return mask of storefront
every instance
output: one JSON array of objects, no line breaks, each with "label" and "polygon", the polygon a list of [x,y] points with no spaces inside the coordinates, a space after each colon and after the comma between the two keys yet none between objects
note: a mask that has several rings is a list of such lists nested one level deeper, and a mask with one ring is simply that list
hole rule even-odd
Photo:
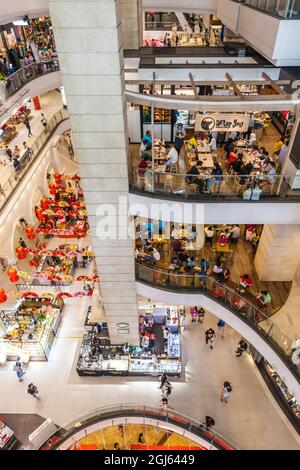
[{"label": "storefront", "polygon": [[31,297],[29,292],[28,297],[19,299],[16,303],[14,310],[3,310],[0,315],[1,325],[0,352],[8,360],[17,360],[18,356],[22,358],[22,362],[28,363],[30,361],[43,361],[48,360],[52,345],[61,321],[64,304],[63,299],[55,299]]},{"label": "storefront", "polygon": [[0,418],[0,451],[3,450],[16,450],[19,444],[16,438],[13,430],[8,427],[3,419],[4,418]]},{"label": "storefront", "polygon": [[20,20],[2,26],[2,31],[0,35],[0,46],[2,58],[0,64],[0,71],[2,78],[13,73],[20,68],[26,65],[29,65],[34,62],[38,63],[48,61],[56,57],[56,48],[50,17],[41,17],[36,19]]},{"label": "storefront", "polygon": [[[132,176],[135,188],[151,192],[170,193],[177,197],[188,197],[203,193],[185,177],[200,160],[201,164],[200,174],[213,184],[217,179],[217,185],[208,184],[208,189],[204,191],[206,197],[214,194],[239,197],[255,200],[265,197],[287,195],[298,187],[297,169],[289,157],[299,125],[295,103],[292,96],[284,94],[284,90],[266,74],[262,73],[262,79],[254,81],[233,81],[230,75],[226,74],[227,81],[219,82],[197,82],[190,77],[192,84],[173,84],[145,80],[139,86],[139,93],[131,91],[126,92],[128,103],[128,125],[131,144],[140,142],[147,133],[152,135],[152,144],[146,148],[147,168],[137,169],[140,160],[144,155],[141,149],[132,147]],[[169,151],[167,145],[172,142],[178,154],[177,160],[174,164],[168,163]],[[232,163],[239,158],[241,166],[234,170]],[[217,171],[221,172],[221,178],[209,177]],[[248,177],[238,179],[233,176],[242,174]],[[133,88],[135,81],[129,81],[129,86]],[[184,129],[181,136],[179,123]],[[214,168],[217,163],[221,168]]]},{"label": "storefront", "polygon": [[85,324],[90,333],[84,335],[76,370],[79,376],[101,376],[105,375],[116,376],[158,376],[165,372],[170,376],[180,376],[181,370],[181,357],[179,331],[181,309],[173,306],[141,304],[139,310],[140,347],[125,345],[111,345],[103,313],[99,315],[99,309],[93,306],[88,308],[87,317]]}]

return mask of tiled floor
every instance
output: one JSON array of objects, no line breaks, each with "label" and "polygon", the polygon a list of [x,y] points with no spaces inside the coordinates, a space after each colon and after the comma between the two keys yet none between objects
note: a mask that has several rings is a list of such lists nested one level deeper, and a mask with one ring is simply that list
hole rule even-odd
[{"label": "tiled floor", "polygon": [[[173,382],[174,388],[170,400],[170,406],[174,409],[201,421],[207,414],[215,418],[217,431],[233,442],[237,447],[244,449],[300,449],[300,444],[278,413],[278,407],[274,408],[273,401],[262,386],[255,366],[248,355],[238,359],[234,355],[235,346],[239,337],[232,329],[225,330],[225,339],[217,338],[214,352],[204,344],[204,331],[209,326],[215,326],[217,319],[208,313],[203,324],[188,324],[188,328],[182,336],[183,361],[185,365],[185,374],[182,381]],[[75,369],[83,332],[83,324],[89,299],[83,298],[73,300],[68,298],[63,322],[47,363],[31,363],[23,383],[19,383],[10,363],[0,369],[0,388],[1,392],[0,413],[33,413],[48,418],[61,425],[94,409],[113,404],[126,403],[154,406],[158,406],[160,399],[157,380],[138,378],[84,378],[78,376]],[[232,381],[233,394],[228,405],[221,403],[219,397],[224,380]],[[35,400],[26,393],[26,386],[31,380],[39,387],[41,400]]]}]

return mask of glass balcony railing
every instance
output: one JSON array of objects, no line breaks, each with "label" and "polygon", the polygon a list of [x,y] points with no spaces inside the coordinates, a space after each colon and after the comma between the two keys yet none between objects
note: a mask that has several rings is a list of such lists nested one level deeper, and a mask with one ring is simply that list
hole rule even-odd
[{"label": "glass balcony railing", "polygon": [[236,199],[240,201],[254,201],[280,198],[288,201],[300,199],[300,193],[292,188],[298,188],[299,175],[275,175],[270,177],[261,173],[257,173],[252,175],[224,175],[221,177],[210,176],[209,173],[199,176],[167,172],[149,169],[144,172],[137,168],[133,168],[131,176],[131,190],[145,193],[154,193],[163,197],[170,197],[185,200],[193,200],[197,201],[210,200],[215,200],[221,198]]},{"label": "glass balcony railing", "polygon": [[51,60],[38,63],[34,63],[23,67],[17,71],[0,82],[0,105],[4,104],[6,100],[20,89],[26,84],[32,80],[39,77],[59,70],[59,64],[57,58]]},{"label": "glass balcony railing", "polygon": [[190,275],[186,274],[175,274],[167,271],[151,268],[140,263],[136,263],[136,279],[151,286],[177,292],[197,292],[209,297],[223,305],[254,329],[276,352],[297,379],[299,382],[300,376],[300,369],[291,361],[293,340],[287,336],[267,315],[263,308],[257,305],[257,300],[253,295],[251,299],[248,293],[242,294],[238,288],[238,286],[231,282],[220,282],[217,278],[202,273]]},{"label": "glass balcony railing", "polygon": [[287,19],[300,19],[300,0],[234,0],[244,4],[248,5],[254,8],[276,16],[280,18]]},{"label": "glass balcony railing", "polygon": [[[149,407],[129,404],[125,405],[117,404],[117,405],[99,409],[93,411],[89,414],[79,418],[57,430],[48,441],[48,443],[41,447],[41,450],[59,449],[66,440],[70,439],[70,447],[75,446],[78,442],[76,438],[79,432],[98,422],[105,421],[105,427],[115,426],[116,418],[125,418],[125,422],[124,426],[126,426],[126,418],[135,417],[141,418],[141,424],[147,425],[147,419],[151,420],[153,426],[153,419],[158,421],[154,424],[159,426],[159,422],[169,423],[178,427],[203,439],[208,443],[208,447],[213,446],[220,450],[234,450],[237,448],[220,434],[210,429],[207,429],[204,424],[199,423],[195,420],[180,413],[166,409],[161,410]],[[128,444],[130,449],[130,442]]]},{"label": "glass balcony railing", "polygon": [[13,172],[9,178],[5,182],[0,185],[0,214],[13,193],[20,183],[24,175],[25,175],[32,164],[38,156],[42,148],[52,135],[53,133],[60,123],[67,119],[68,119],[68,112],[66,109],[62,109],[55,114],[48,122],[47,129],[42,131],[30,148],[26,153],[22,155],[21,159],[19,160],[20,164],[19,168]]}]

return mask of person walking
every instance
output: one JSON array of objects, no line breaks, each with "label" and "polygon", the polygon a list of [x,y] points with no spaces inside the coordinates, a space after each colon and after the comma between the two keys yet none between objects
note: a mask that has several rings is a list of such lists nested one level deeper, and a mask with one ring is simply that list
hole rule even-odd
[{"label": "person walking", "polygon": [[11,149],[7,146],[5,147],[6,153],[7,155],[9,160],[12,161],[13,157],[13,153]]},{"label": "person walking", "polygon": [[246,342],[243,339],[238,343],[237,348],[235,352],[236,356],[237,357],[241,357],[246,350],[247,350],[248,346]]},{"label": "person walking", "polygon": [[204,324],[203,323],[204,318],[205,314],[205,311],[203,307],[200,307],[198,311],[198,323]]},{"label": "person walking", "polygon": [[213,349],[213,344],[216,337],[215,331],[211,328],[209,328],[205,333],[205,343],[209,345],[210,349]]},{"label": "person walking", "polygon": [[171,395],[172,391],[172,385],[168,382],[166,382],[163,387],[162,391],[162,395],[166,397],[167,398]]},{"label": "person walking", "polygon": [[30,124],[28,120],[26,118],[25,123],[25,125],[27,129],[28,133],[28,137],[31,137],[33,134],[32,133]]},{"label": "person walking", "polygon": [[186,329],[186,314],[184,313],[182,313],[180,319],[181,317],[181,330],[183,333]]},{"label": "person walking", "polygon": [[230,382],[229,381],[225,381],[223,385],[222,394],[221,392],[220,400],[226,404],[228,403],[228,397],[229,399],[232,393],[232,386]]},{"label": "person walking", "polygon": [[28,386],[27,392],[35,398],[40,398],[36,395],[39,393],[37,387],[32,383],[31,382]]},{"label": "person walking", "polygon": [[41,115],[42,119],[41,117],[41,122],[44,128],[45,132],[47,132],[48,128],[48,122],[46,118],[43,113]]},{"label": "person walking", "polygon": [[23,381],[23,376],[24,378],[25,373],[21,365],[18,365],[16,368],[16,374],[19,380],[19,382]]},{"label": "person walking", "polygon": [[196,322],[196,319],[198,314],[198,310],[196,306],[195,307],[191,307],[190,312],[191,318],[191,322],[194,323]]},{"label": "person walking", "polygon": [[167,408],[168,406],[168,399],[164,396],[163,396],[160,402],[160,405],[162,409]]},{"label": "person walking", "polygon": [[160,384],[159,389],[162,389],[164,386],[167,381],[168,383],[168,377],[166,373],[163,373],[160,377]]},{"label": "person walking", "polygon": [[224,339],[224,336],[225,322],[221,319],[220,318],[217,324],[218,330],[220,334],[220,337]]},{"label": "person walking", "polygon": [[215,425],[215,421],[212,417],[208,416],[205,416],[205,425],[206,429],[210,429],[211,428]]}]

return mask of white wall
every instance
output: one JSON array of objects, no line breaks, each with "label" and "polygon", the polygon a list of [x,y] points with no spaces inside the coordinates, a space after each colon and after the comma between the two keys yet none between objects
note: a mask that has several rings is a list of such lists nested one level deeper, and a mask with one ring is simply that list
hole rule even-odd
[{"label": "white wall", "polygon": [[217,8],[217,0],[142,0],[143,4],[143,9],[146,11],[155,11],[159,12],[168,11],[173,12],[177,11],[182,12],[193,12],[197,13],[206,12],[204,11],[213,13]]},{"label": "white wall", "polygon": [[273,60],[276,60],[276,66],[287,65],[300,65],[300,20],[281,20],[279,25],[279,29],[276,42],[274,47],[273,56]]},{"label": "white wall", "polygon": [[229,325],[238,332],[251,344],[257,349],[260,353],[277,371],[280,376],[285,382],[290,390],[294,393],[298,403],[300,399],[300,387],[298,382],[282,360],[266,342],[249,326],[236,315],[218,303],[204,295],[191,293],[187,294],[171,292],[166,291],[150,287],[138,282],[137,283],[137,293],[147,298],[151,298],[152,301],[162,302],[168,305],[183,305],[187,306],[200,305],[218,317],[224,320]]},{"label": "white wall", "polygon": [[0,5],[0,24],[4,24],[13,20],[21,18],[27,15],[30,17],[37,17],[47,15],[49,11],[48,0],[1,0]]},{"label": "white wall", "polygon": [[[272,202],[268,203],[258,202],[236,202],[228,203],[222,202],[212,203],[205,203],[179,202],[161,198],[157,199],[141,195],[129,194],[129,210],[131,215],[140,215],[146,218],[160,219],[168,221],[202,224],[300,224],[300,212],[298,203],[290,203],[284,202],[280,203]],[[173,209],[169,212],[162,211],[166,207]]]},{"label": "white wall", "polygon": [[232,32],[236,32],[237,30],[240,5],[240,4],[232,1],[230,0],[217,0],[217,17],[222,21],[225,26],[229,28]]}]

